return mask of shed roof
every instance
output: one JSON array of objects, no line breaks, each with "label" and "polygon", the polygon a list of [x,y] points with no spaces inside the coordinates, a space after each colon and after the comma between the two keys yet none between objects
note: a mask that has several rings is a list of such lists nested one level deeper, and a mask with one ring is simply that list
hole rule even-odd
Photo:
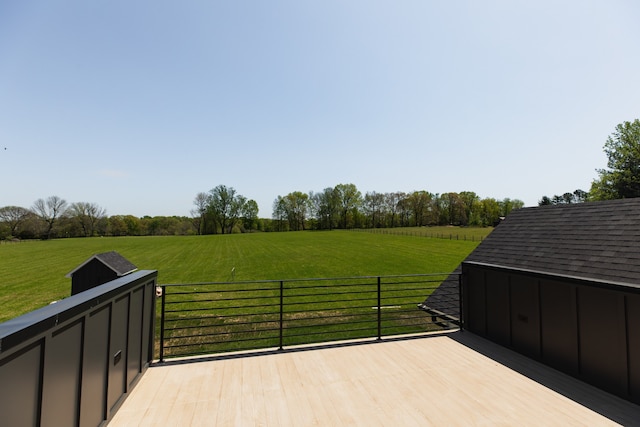
[{"label": "shed roof", "polygon": [[75,272],[79,270],[93,260],[96,259],[115,272],[118,277],[123,276],[136,270],[137,270],[137,267],[117,252],[114,251],[97,254],[92,256],[72,271],[65,276],[71,278]]},{"label": "shed roof", "polygon": [[640,198],[527,208],[513,211],[464,261],[483,263],[519,269],[612,282],[640,285]]}]

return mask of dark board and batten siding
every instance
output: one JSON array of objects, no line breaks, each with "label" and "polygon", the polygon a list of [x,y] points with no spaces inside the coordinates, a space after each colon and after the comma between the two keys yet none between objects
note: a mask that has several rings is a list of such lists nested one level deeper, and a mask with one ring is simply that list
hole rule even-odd
[{"label": "dark board and batten siding", "polygon": [[466,329],[542,362],[591,384],[636,403],[640,403],[640,289],[626,285],[620,286],[615,284],[520,270],[466,261],[463,265],[463,298],[464,324]]},{"label": "dark board and batten siding", "polygon": [[110,418],[127,393],[147,368],[153,357],[153,341],[155,310],[155,288],[157,271],[139,271],[1,324],[0,325],[0,424],[9,426],[99,426]]},{"label": "dark board and batten siding", "polygon": [[138,268],[115,251],[111,251],[94,255],[65,276],[72,279],[72,284],[71,295],[74,295],[131,273]]}]

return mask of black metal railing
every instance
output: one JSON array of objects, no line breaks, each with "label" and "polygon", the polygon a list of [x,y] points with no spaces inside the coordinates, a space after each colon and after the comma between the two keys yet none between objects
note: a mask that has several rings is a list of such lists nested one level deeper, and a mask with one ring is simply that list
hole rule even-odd
[{"label": "black metal railing", "polygon": [[431,310],[425,302],[438,286],[452,275],[442,274],[353,277],[345,278],[203,283],[162,285],[159,354],[160,362],[169,357],[222,353],[231,351],[273,348],[282,349],[287,346],[345,340],[422,333],[458,327],[459,300],[457,292],[439,299],[439,306],[456,307],[449,314],[446,309]]}]

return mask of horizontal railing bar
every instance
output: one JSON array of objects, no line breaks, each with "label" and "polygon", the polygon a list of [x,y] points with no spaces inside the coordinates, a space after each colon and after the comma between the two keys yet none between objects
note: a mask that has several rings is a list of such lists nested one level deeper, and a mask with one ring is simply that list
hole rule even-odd
[{"label": "horizontal railing bar", "polygon": [[[255,296],[231,298],[207,299],[192,300],[170,301],[166,301],[165,305],[174,305],[181,304],[215,302],[232,301],[245,300],[268,299],[277,299],[280,297],[276,295],[274,296]],[[285,297],[286,299],[302,297],[314,297],[330,295],[349,295],[372,294],[375,299],[376,289],[365,291],[335,292],[328,293],[318,293],[296,294],[291,294],[287,293]],[[425,290],[423,289],[412,289],[415,290]]]},{"label": "horizontal railing bar", "polygon": [[[377,309],[376,302],[371,300],[371,304],[363,305],[336,306],[324,307],[319,307],[315,309],[305,310],[296,310],[284,311],[285,314],[291,314],[310,313],[327,311],[364,309]],[[167,321],[194,320],[205,319],[222,318],[242,316],[253,316],[279,314],[275,311],[270,312],[250,313],[240,313],[194,317],[177,317],[165,319]],[[194,312],[209,311],[213,312],[218,311],[227,311],[232,309],[236,309],[266,307],[262,305],[257,305],[253,306],[242,306],[211,308],[192,308],[180,311],[176,310],[166,311],[166,313],[177,313]],[[289,307],[305,305],[309,303],[291,303],[284,306]],[[333,300],[329,301],[322,301],[322,303],[333,303],[342,302],[342,300]],[[369,299],[350,300],[353,301],[369,301]],[[413,303],[407,303],[404,305],[416,305]],[[387,306],[383,305],[383,309]]]},{"label": "horizontal railing bar", "polygon": [[381,281],[382,286],[383,285],[404,285],[408,284],[429,283],[439,283],[443,281],[448,277],[444,276],[439,276],[443,279],[439,280],[423,280],[417,281],[419,280],[403,281]]},{"label": "horizontal railing bar", "polygon": [[196,303],[217,302],[230,301],[244,300],[267,299],[278,299],[278,296],[254,296],[247,297],[227,298],[206,299],[190,300],[167,301],[166,304],[169,305],[185,304]]},{"label": "horizontal railing bar", "polygon": [[382,319],[382,323],[386,325],[400,323],[408,321],[419,320],[428,324],[430,320],[430,316],[419,317],[415,316],[406,316],[404,317],[396,317],[384,318]]},{"label": "horizontal railing bar", "polygon": [[[256,292],[279,291],[279,287],[275,287],[273,288],[237,289],[222,289],[204,290],[182,291],[171,291],[170,296],[178,295],[206,294],[226,293],[243,292]],[[171,286],[176,286],[174,285],[168,285]]]},{"label": "horizontal railing bar", "polygon": [[[205,334],[177,335],[173,335],[166,338],[170,341],[181,339],[203,337],[208,337],[239,334],[254,334],[260,332],[273,332],[278,330],[278,328],[259,328],[257,329],[244,329],[229,331]],[[321,325],[312,325],[288,326],[286,330],[307,329],[314,328],[318,329],[323,328],[330,329],[333,327],[349,324],[359,324],[366,323],[375,324],[375,319],[371,320],[357,320],[349,322],[344,322],[328,323]],[[421,318],[416,316],[408,318],[386,319],[384,320],[407,320]],[[404,325],[395,325],[394,328],[401,328],[407,326],[412,326],[412,324],[406,324]],[[344,329],[345,332],[362,330],[362,328],[355,328],[353,329]],[[252,323],[248,322],[246,323],[237,323],[229,326],[247,325]],[[322,334],[327,332],[321,331],[319,332],[310,332],[310,334]],[[178,329],[167,329],[167,331],[180,330]],[[305,320],[303,319],[295,319],[293,322],[300,320]],[[265,337],[253,338],[251,339],[261,339]],[[233,340],[228,340],[228,342],[233,342]],[[289,336],[296,336],[294,335],[286,335]],[[291,320],[287,322],[292,322]]]},{"label": "horizontal railing bar", "polygon": [[[255,330],[245,329],[229,331],[221,331],[198,334],[190,335],[178,335],[171,337],[169,337],[168,342],[180,341],[186,339],[208,337],[231,336],[240,336],[238,337],[247,336],[257,338],[263,337],[266,333],[266,336],[277,337],[278,328],[265,328]],[[234,342],[236,339],[226,339],[227,342]],[[274,335],[267,335],[270,331]],[[200,341],[196,341],[193,343],[201,343]]]},{"label": "horizontal railing bar", "polygon": [[[237,330],[225,332],[210,333],[187,335],[183,335],[169,336],[168,341],[190,338],[211,337],[226,335],[232,335],[251,334],[261,332],[274,332],[279,331],[279,328],[263,328],[265,329],[243,330]],[[228,340],[225,342],[235,342],[235,340]],[[277,339],[277,334],[273,336]]]},{"label": "horizontal railing bar", "polygon": [[339,331],[332,331],[326,332],[328,331],[313,332],[301,334],[288,334],[283,337],[285,338],[290,338],[307,336],[316,335],[325,335],[329,333],[336,334],[344,334],[352,332],[367,331],[372,331],[376,329],[375,325],[365,328],[343,329]]},{"label": "horizontal railing bar", "polygon": [[348,306],[326,307],[319,307],[315,309],[303,310],[297,310],[283,311],[283,314],[291,316],[292,315],[308,313],[314,313],[331,311],[350,310],[362,310],[362,312],[371,310],[371,305],[361,305],[359,306]]},{"label": "horizontal railing bar", "polygon": [[[260,313],[249,313],[245,314],[239,313],[223,315],[200,317],[168,318],[164,320],[167,322],[189,321],[198,320],[215,319],[236,318],[239,316],[252,316],[254,317],[266,315],[276,315],[280,312],[264,312]],[[294,315],[308,313],[313,313],[351,309],[351,310],[360,309],[369,311],[373,308],[368,305],[360,306],[350,306],[323,308],[319,308],[310,310],[298,311],[285,311],[284,314],[289,316]],[[364,311],[363,312],[354,314],[342,313],[336,316],[361,315],[367,314]],[[321,317],[312,317],[316,319]]]},{"label": "horizontal railing bar", "polygon": [[[368,312],[363,311],[358,313],[341,313],[333,315],[321,316],[315,316],[307,318],[297,319],[287,319],[288,321],[297,320],[322,319],[336,317],[344,317],[365,316],[370,315],[374,317],[375,313],[370,306],[360,306],[358,307],[346,307],[355,309],[357,308],[370,310],[372,311]],[[193,321],[212,319],[223,319],[236,318],[239,316],[237,315],[224,315],[212,317],[190,317],[165,319],[166,322]],[[422,317],[432,316],[424,311],[415,309],[396,309],[393,311],[385,311],[385,316],[389,316],[390,314],[407,313],[413,313],[418,312],[422,313]],[[310,313],[317,313],[331,311],[334,309],[316,309],[314,310],[284,312],[284,314],[289,316]],[[271,312],[267,313],[243,314],[240,316],[255,317],[270,315],[277,315],[279,312]],[[260,320],[261,321],[245,322],[248,323],[261,323],[264,321]],[[179,329],[177,326],[166,330]],[[195,327],[203,327],[208,325],[196,325]],[[278,321],[274,318],[273,320],[263,320],[266,321]],[[337,310],[346,309],[344,308],[337,308]],[[186,326],[183,328],[187,328],[191,326]],[[372,307],[375,309],[378,307]]]},{"label": "horizontal railing bar", "polygon": [[[170,354],[167,356],[180,357],[194,357],[206,355],[211,355],[213,352],[210,349],[201,351],[193,352],[183,352],[176,354]],[[276,343],[271,345],[262,347],[258,346],[251,346],[241,347],[230,349],[225,349],[221,351],[221,353],[225,352],[238,351],[243,351],[261,349],[267,349],[271,348],[275,349],[278,347]]]},{"label": "horizontal railing bar", "polygon": [[[171,305],[199,303],[232,301],[242,300],[271,299],[278,299],[279,295],[257,296],[253,296],[245,297],[206,299],[188,300],[166,301],[165,305]],[[376,293],[375,289],[372,290],[364,291],[336,292],[326,293],[315,293],[293,294],[289,293],[284,296],[288,299],[302,297],[314,297],[330,295],[348,295],[371,294],[375,297]],[[431,290],[436,288],[403,288],[401,291],[392,291],[395,292],[426,291]],[[381,298],[398,298],[403,296],[399,295],[397,296],[384,296]],[[168,294],[167,297],[174,295],[175,294]]]},{"label": "horizontal railing bar", "polygon": [[254,341],[273,340],[277,340],[277,336],[272,337],[266,337],[254,338],[240,339],[232,341],[206,341],[198,343],[186,344],[179,344],[175,345],[173,344],[165,345],[165,348],[174,348],[187,347],[204,346],[220,344],[225,344],[231,342],[235,343],[236,342],[249,342]]},{"label": "horizontal railing bar", "polygon": [[[270,323],[277,323],[276,319],[262,322],[240,322],[231,324],[215,325],[203,325],[175,328],[166,329],[166,331],[175,331],[196,328],[204,329],[225,328],[248,325],[256,325]],[[321,325],[289,325],[284,329],[314,328],[318,328],[326,326],[361,323],[371,323],[377,321],[374,319],[365,319],[361,320],[355,320],[347,322],[326,323]],[[292,323],[335,318],[358,317],[363,315],[349,315],[337,316],[326,316],[303,319],[292,319],[284,320],[287,324]],[[383,323],[400,320],[423,319],[432,316],[424,315],[422,316],[388,317],[384,318]],[[231,332],[225,332],[220,334],[236,333],[240,333],[244,332],[251,333],[263,331],[279,330],[276,328],[256,328],[258,329],[239,330],[235,330]],[[178,336],[174,335],[167,337],[170,339],[201,336],[197,334]],[[203,336],[210,335],[217,335],[215,334],[203,334]]]},{"label": "horizontal railing bar", "polygon": [[[166,319],[166,321],[177,322],[181,321],[212,320],[235,318],[239,317],[237,313],[235,314],[221,315],[211,316],[191,317]],[[243,317],[252,317],[271,316],[278,315],[280,312],[264,312],[260,313],[252,313],[242,314]],[[274,320],[277,321],[277,319]]]},{"label": "horizontal railing bar", "polygon": [[[388,289],[388,288],[384,290],[384,293],[392,293],[403,292],[414,291],[433,290],[437,288],[438,287],[427,287],[422,286],[418,287],[404,287],[397,289]],[[380,284],[383,285],[384,287],[384,284]]]},{"label": "horizontal railing bar", "polygon": [[[374,327],[378,324],[376,319],[372,319],[370,320],[356,320],[348,322],[342,322],[328,323],[321,325],[291,325],[284,328],[287,330],[307,329],[316,328],[332,327],[339,326],[349,324],[361,324],[365,323],[372,324],[372,327]],[[289,335],[284,335],[287,336]]]},{"label": "horizontal railing bar", "polygon": [[[370,297],[368,298],[361,298],[351,299],[348,301],[373,301],[374,304],[378,304],[374,297]],[[295,306],[300,305],[307,305],[310,303],[308,302],[289,302],[284,305],[287,307]],[[336,300],[325,300],[318,302],[321,303],[333,303],[342,302],[345,300],[343,299],[340,299]],[[358,307],[350,306],[345,307],[348,308],[356,308]]]},{"label": "horizontal railing bar", "polygon": [[[371,322],[378,318],[373,316],[377,315],[374,313],[369,314],[359,313],[354,314],[338,314],[322,316],[317,316],[301,318],[284,318],[283,321],[284,323],[309,322],[321,320],[326,320],[340,318],[346,319],[365,318],[371,317]],[[317,326],[323,326],[321,325],[314,325]]]},{"label": "horizontal railing bar", "polygon": [[238,309],[247,308],[270,307],[278,307],[280,304],[272,304],[268,305],[262,304],[254,305],[233,306],[229,306],[217,308],[206,307],[194,308],[190,308],[187,310],[166,310],[165,313],[175,313],[196,311],[200,311],[223,310]]},{"label": "horizontal railing bar", "polygon": [[[285,320],[289,322],[295,321],[318,320],[340,317],[349,317],[372,316],[376,315],[376,311],[353,313],[342,313],[331,315],[307,317],[308,318],[287,318],[287,315],[296,315],[308,313],[318,313],[328,311],[319,309],[317,310],[312,310],[292,312],[285,312]],[[276,322],[279,320],[275,317],[272,319],[267,319],[244,322],[226,323],[220,325],[206,324],[201,324],[167,328],[167,331],[173,330],[209,327],[216,327],[227,326],[237,324],[256,324],[268,322]],[[385,319],[399,319],[403,317],[392,317],[391,314],[412,313],[420,312],[421,315],[413,317],[420,318],[432,317],[433,315],[427,313],[422,310],[395,310],[393,311],[386,311],[383,315]],[[208,317],[195,317],[183,318],[165,319],[166,322],[193,321],[200,321],[210,319],[222,319],[237,318],[237,315],[224,315],[226,316]],[[274,313],[251,314],[243,315],[249,317],[255,317],[267,315],[276,315],[279,313],[273,312]],[[360,307],[364,309],[369,307]]]},{"label": "horizontal railing bar", "polygon": [[375,285],[371,285],[372,289],[368,290],[358,291],[338,292],[334,292],[326,293],[327,292],[319,293],[302,293],[298,294],[294,293],[289,293],[291,292],[285,294],[285,298],[292,298],[314,296],[337,295],[352,295],[367,294],[371,294],[375,296],[377,292],[374,286]]},{"label": "horizontal railing bar", "polygon": [[[166,329],[166,331],[181,331],[193,329],[198,329],[203,330],[224,328],[229,329],[230,327],[246,325],[257,325],[273,323],[278,323],[277,319],[272,320],[267,320],[263,322],[244,322],[230,323],[218,325],[198,325],[181,327],[177,327]],[[254,329],[250,331],[256,331],[261,329]],[[170,339],[176,336],[169,336]]]},{"label": "horizontal railing bar", "polygon": [[196,286],[213,285],[232,285],[242,285],[256,283],[277,283],[278,285],[282,282],[287,283],[323,281],[337,281],[363,279],[378,279],[378,277],[386,279],[394,278],[425,277],[447,277],[453,275],[460,275],[461,273],[452,272],[454,273],[435,273],[413,274],[396,275],[376,276],[359,276],[327,278],[316,278],[294,279],[272,280],[259,280],[243,281],[221,282],[205,282],[183,283],[178,284],[176,283],[160,284],[157,286],[176,287]]},{"label": "horizontal railing bar", "polygon": [[381,299],[381,306],[383,307],[387,306],[388,307],[395,307],[400,306],[405,307],[418,308],[416,307],[424,301],[419,301],[414,298],[413,300],[409,300],[409,298],[404,298],[396,297],[398,298],[393,298]]}]

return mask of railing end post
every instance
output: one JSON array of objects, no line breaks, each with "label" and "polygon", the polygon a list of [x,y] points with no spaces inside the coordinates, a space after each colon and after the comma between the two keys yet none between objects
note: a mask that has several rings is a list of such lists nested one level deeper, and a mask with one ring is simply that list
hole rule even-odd
[{"label": "railing end post", "polygon": [[377,278],[377,300],[378,298],[377,305],[377,320],[378,326],[377,324],[378,334],[377,339],[380,340],[382,339],[382,332],[381,311],[381,278],[379,275]]},{"label": "railing end post", "polygon": [[164,364],[164,358],[165,324],[165,316],[166,288],[165,284],[160,286],[161,292],[161,317],[160,334],[159,357],[159,362]]}]

